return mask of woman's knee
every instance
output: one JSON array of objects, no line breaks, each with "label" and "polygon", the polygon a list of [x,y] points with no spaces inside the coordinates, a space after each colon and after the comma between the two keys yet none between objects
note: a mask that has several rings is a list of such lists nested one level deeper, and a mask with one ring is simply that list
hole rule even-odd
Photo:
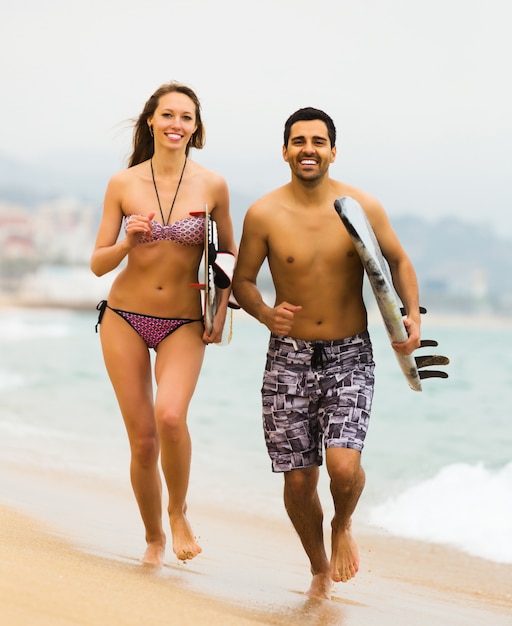
[{"label": "woman's knee", "polygon": [[142,467],[147,468],[151,467],[157,464],[159,456],[159,442],[156,433],[151,435],[141,436],[134,438],[130,443],[132,460]]},{"label": "woman's knee", "polygon": [[186,420],[186,416],[177,410],[169,407],[165,409],[156,411],[156,421],[159,433],[161,438],[170,441],[179,442],[187,431]]}]

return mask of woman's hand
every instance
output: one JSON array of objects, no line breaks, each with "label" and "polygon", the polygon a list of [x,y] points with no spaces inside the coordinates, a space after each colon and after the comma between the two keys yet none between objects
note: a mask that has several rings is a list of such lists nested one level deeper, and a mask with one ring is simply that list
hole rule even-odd
[{"label": "woman's hand", "polygon": [[135,247],[140,241],[141,235],[145,235],[146,237],[150,237],[152,233],[152,220],[155,216],[155,212],[150,212],[147,216],[137,215],[135,214],[131,215],[126,227],[126,236],[131,247]]},{"label": "woman's hand", "polygon": [[219,343],[222,341],[225,322],[226,316],[226,310],[218,310],[214,318],[213,322],[213,326],[211,332],[208,332],[206,328],[203,334],[203,340],[205,344],[215,343]]}]

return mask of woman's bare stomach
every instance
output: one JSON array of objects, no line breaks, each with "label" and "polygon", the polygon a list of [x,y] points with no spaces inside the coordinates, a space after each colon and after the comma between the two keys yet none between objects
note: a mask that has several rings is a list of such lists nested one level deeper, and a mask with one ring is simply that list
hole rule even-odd
[{"label": "woman's bare stomach", "polygon": [[189,318],[200,318],[202,314],[201,299],[201,291],[191,286],[195,281],[187,277],[182,277],[173,281],[168,278],[164,280],[152,279],[147,276],[139,275],[135,272],[129,272],[125,270],[118,275],[112,285],[108,297],[109,306],[134,312],[162,317]]}]

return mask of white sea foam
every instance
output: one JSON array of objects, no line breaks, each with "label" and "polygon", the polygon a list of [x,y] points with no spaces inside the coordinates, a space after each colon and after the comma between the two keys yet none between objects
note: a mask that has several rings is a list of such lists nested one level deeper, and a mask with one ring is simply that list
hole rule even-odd
[{"label": "white sea foam", "polygon": [[78,432],[73,430],[64,430],[56,425],[52,427],[42,424],[30,424],[22,422],[14,413],[8,416],[4,414],[0,422],[0,457],[25,467],[34,469],[49,468],[73,474],[92,476],[108,476],[110,480],[114,480],[120,475],[124,476],[128,461],[126,442],[118,437],[104,436],[100,440],[91,433]]},{"label": "white sea foam", "polygon": [[498,562],[512,563],[512,461],[500,469],[490,470],[481,463],[473,465],[462,463],[452,464],[445,467],[432,478],[409,488],[398,496],[372,508],[370,512],[370,522],[396,535],[425,541],[452,545],[470,554]]},{"label": "white sea foam", "polygon": [[34,315],[27,314],[27,311],[19,311],[15,309],[3,313],[2,318],[2,332],[1,343],[8,343],[25,341],[40,337],[47,338],[68,336],[70,333],[69,318],[69,314],[60,312],[57,314],[51,310],[47,311],[38,310],[39,322]]},{"label": "white sea foam", "polygon": [[16,388],[22,387],[25,383],[25,378],[21,375],[17,373],[11,373],[0,369],[0,391]]}]

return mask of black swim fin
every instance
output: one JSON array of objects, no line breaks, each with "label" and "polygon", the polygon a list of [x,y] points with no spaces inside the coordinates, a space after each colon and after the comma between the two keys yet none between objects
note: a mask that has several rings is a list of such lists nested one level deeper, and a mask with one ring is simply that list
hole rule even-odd
[{"label": "black swim fin", "polygon": [[423,356],[419,356],[415,357],[416,364],[418,369],[429,366],[434,365],[447,365],[451,362],[447,357],[440,355],[425,355]]},{"label": "black swim fin", "polygon": [[[446,372],[438,370],[424,370],[420,369],[434,365],[447,365],[451,362],[448,357],[441,355],[421,355],[414,357],[418,370],[419,377],[420,379],[433,378],[448,378],[448,374]],[[420,347],[430,347],[439,345],[436,340],[420,340]]]},{"label": "black swim fin", "polygon": [[[422,368],[434,365],[448,365],[450,362],[449,358],[441,355],[426,355],[414,357],[418,371]],[[438,370],[425,370],[417,372],[421,380],[429,378],[448,378],[448,374],[446,372]],[[434,347],[438,346],[438,342],[435,340],[422,339],[420,342],[420,348],[427,347]],[[427,310],[425,307],[419,306],[420,314],[426,314]],[[405,307],[401,307],[400,310],[402,315],[406,315]]]},{"label": "black swim fin", "polygon": [[448,378],[448,374],[446,372],[438,370],[424,370],[418,372],[418,375],[420,379],[421,380],[429,378],[444,378],[444,379]]}]

